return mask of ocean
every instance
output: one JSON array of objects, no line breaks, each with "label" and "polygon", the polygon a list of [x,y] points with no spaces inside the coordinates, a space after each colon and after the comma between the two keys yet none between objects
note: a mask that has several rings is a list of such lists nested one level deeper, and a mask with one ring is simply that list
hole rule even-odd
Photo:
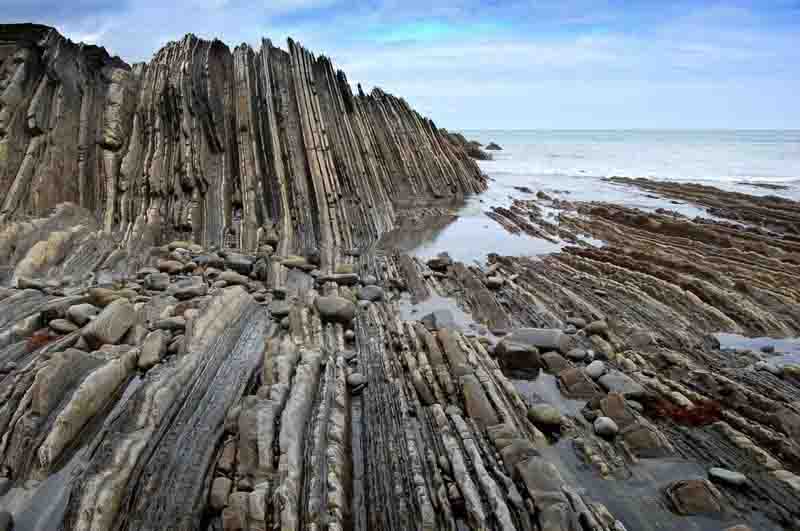
[{"label": "ocean", "polygon": [[[705,130],[529,130],[460,130],[467,139],[487,144],[494,141],[502,147],[502,151],[491,151],[494,160],[479,162],[480,167],[491,179],[488,191],[469,199],[458,212],[458,219],[409,250],[425,258],[447,250],[455,260],[482,262],[488,253],[535,256],[557,251],[561,245],[523,235],[511,235],[484,214],[493,206],[507,206],[515,198],[532,198],[514,187],[526,187],[535,192],[540,190],[574,201],[609,201],[647,210],[666,207],[690,216],[706,215],[705,211],[688,204],[674,204],[637,189],[605,182],[604,178],[612,176],[640,177],[701,183],[755,195],[776,195],[800,200],[800,130],[767,131]],[[779,190],[759,188],[752,184],[774,184],[787,188]]]}]

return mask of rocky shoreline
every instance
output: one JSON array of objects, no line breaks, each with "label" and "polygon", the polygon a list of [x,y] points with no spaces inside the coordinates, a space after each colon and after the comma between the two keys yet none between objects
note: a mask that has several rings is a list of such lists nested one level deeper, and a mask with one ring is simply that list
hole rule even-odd
[{"label": "rocky shoreline", "polygon": [[[322,112],[309,121],[293,96],[237,101],[245,107],[229,107],[225,95],[218,110],[238,124],[224,135],[240,155],[250,142],[238,117],[249,104],[263,133],[256,156],[276,168],[253,201],[257,223],[226,239],[236,201],[209,191],[229,181],[204,169],[203,177],[157,192],[153,163],[137,162],[134,211],[118,183],[100,203],[55,193],[50,203],[16,202],[0,234],[0,530],[191,530],[262,531],[268,529],[490,529],[542,531],[703,530],[797,530],[800,513],[800,369],[783,352],[723,348],[718,333],[789,339],[800,335],[800,244],[795,201],[728,193],[706,186],[617,179],[613,182],[707,209],[711,217],[690,219],[669,210],[643,211],[615,204],[572,202],[541,192],[487,214],[507,230],[566,243],[562,251],[544,257],[490,256],[487,264],[460,264],[445,254],[425,261],[405,252],[397,226],[412,230],[430,216],[448,222],[449,204],[484,188],[486,180],[460,143],[388,95],[359,96],[335,113],[321,102],[350,91],[326,61],[295,47],[288,54],[266,45],[258,52],[189,37],[157,54],[154,64],[129,69],[97,49],[73,45],[44,29],[1,27],[2,89],[24,95],[1,118],[17,123],[35,84],[27,71],[61,72],[60,54],[97,66],[119,68],[138,78],[131,124],[150,116],[179,119],[199,136],[183,145],[190,153],[229,157],[229,150],[199,148],[230,122],[204,122],[203,102],[174,109],[162,98],[181,87],[212,86],[228,63],[262,81],[282,67],[310,68],[286,86],[273,79],[271,89],[320,100]],[[54,147],[74,141],[28,126],[27,142],[46,134],[50,140],[19,167],[12,182],[50,183]],[[125,144],[148,160],[183,144],[157,127],[144,134],[131,127]],[[266,132],[303,147],[281,158],[267,148]],[[203,192],[203,206],[183,222],[179,200]],[[318,156],[330,161],[330,173],[291,174],[288,166],[307,172]],[[243,155],[234,189],[253,191]],[[101,77],[76,78],[89,98]],[[96,170],[85,179],[104,185],[109,174]],[[278,100],[288,104],[286,114],[267,110]],[[317,134],[330,135],[328,147],[314,143]],[[363,131],[336,137],[336,127]],[[186,177],[168,164],[170,179]],[[23,141],[4,133],[5,146]],[[64,92],[46,81],[44,91]],[[348,205],[362,197],[361,211]]]}]

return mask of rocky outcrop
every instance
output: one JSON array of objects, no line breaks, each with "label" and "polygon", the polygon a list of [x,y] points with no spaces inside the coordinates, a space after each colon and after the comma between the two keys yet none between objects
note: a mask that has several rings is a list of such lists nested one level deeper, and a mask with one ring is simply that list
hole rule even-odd
[{"label": "rocky outcrop", "polygon": [[[400,99],[376,89],[369,95],[352,91],[345,76],[323,56],[315,56],[291,39],[285,52],[265,39],[257,51],[244,44],[231,50],[220,41],[206,41],[190,35],[161,49],[149,63],[130,66],[97,47],[72,43],[47,26],[0,25],[0,223],[40,216],[62,202],[71,202],[99,214],[99,228],[127,240],[130,257],[166,237],[180,236],[206,246],[234,247],[253,252],[267,244],[282,256],[317,252],[322,268],[335,268],[338,255],[391,229],[397,206],[478,192],[485,187],[484,177],[462,147]],[[64,241],[84,237],[73,223],[68,231],[47,244],[55,255]]]}]

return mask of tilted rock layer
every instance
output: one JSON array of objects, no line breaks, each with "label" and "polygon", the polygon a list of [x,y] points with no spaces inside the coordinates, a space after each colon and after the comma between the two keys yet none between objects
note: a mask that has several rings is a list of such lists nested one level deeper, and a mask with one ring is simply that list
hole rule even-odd
[{"label": "tilted rock layer", "polygon": [[397,205],[476,192],[485,188],[485,179],[461,145],[399,99],[376,89],[369,95],[353,93],[343,72],[335,70],[327,57],[317,57],[289,39],[287,52],[264,40],[258,52],[243,44],[232,51],[219,40],[207,41],[191,35],[163,47],[149,63],[130,66],[99,47],[75,44],[44,25],[0,25],[0,223],[42,214],[61,202],[73,202],[98,214],[104,232],[119,230],[127,240],[181,236],[207,246],[230,245],[253,251],[261,244],[277,245],[282,254],[319,250],[323,266],[331,262],[335,253],[389,230]]}]

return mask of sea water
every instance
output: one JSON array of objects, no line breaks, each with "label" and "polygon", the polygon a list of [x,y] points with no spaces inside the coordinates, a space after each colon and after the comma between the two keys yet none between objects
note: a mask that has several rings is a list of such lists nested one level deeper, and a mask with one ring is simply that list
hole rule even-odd
[{"label": "sea water", "polygon": [[[708,214],[702,209],[690,204],[674,203],[637,188],[608,182],[602,179],[613,176],[638,177],[700,183],[755,195],[774,195],[800,200],[800,131],[666,130],[551,131],[547,130],[515,131],[488,130],[461,131],[468,140],[475,140],[485,145],[494,141],[502,147],[502,151],[491,151],[494,160],[478,162],[481,169],[491,178],[488,191],[469,199],[457,213],[459,217],[436,235],[412,249],[415,254],[426,258],[446,250],[457,260],[482,262],[488,253],[537,256],[557,251],[561,245],[525,235],[511,235],[484,214],[493,206],[508,206],[515,198],[528,199],[536,197],[520,191],[515,187],[524,187],[574,201],[608,201],[646,210],[664,207],[692,217]],[[759,188],[752,184],[774,184],[787,188],[778,190]]]}]

